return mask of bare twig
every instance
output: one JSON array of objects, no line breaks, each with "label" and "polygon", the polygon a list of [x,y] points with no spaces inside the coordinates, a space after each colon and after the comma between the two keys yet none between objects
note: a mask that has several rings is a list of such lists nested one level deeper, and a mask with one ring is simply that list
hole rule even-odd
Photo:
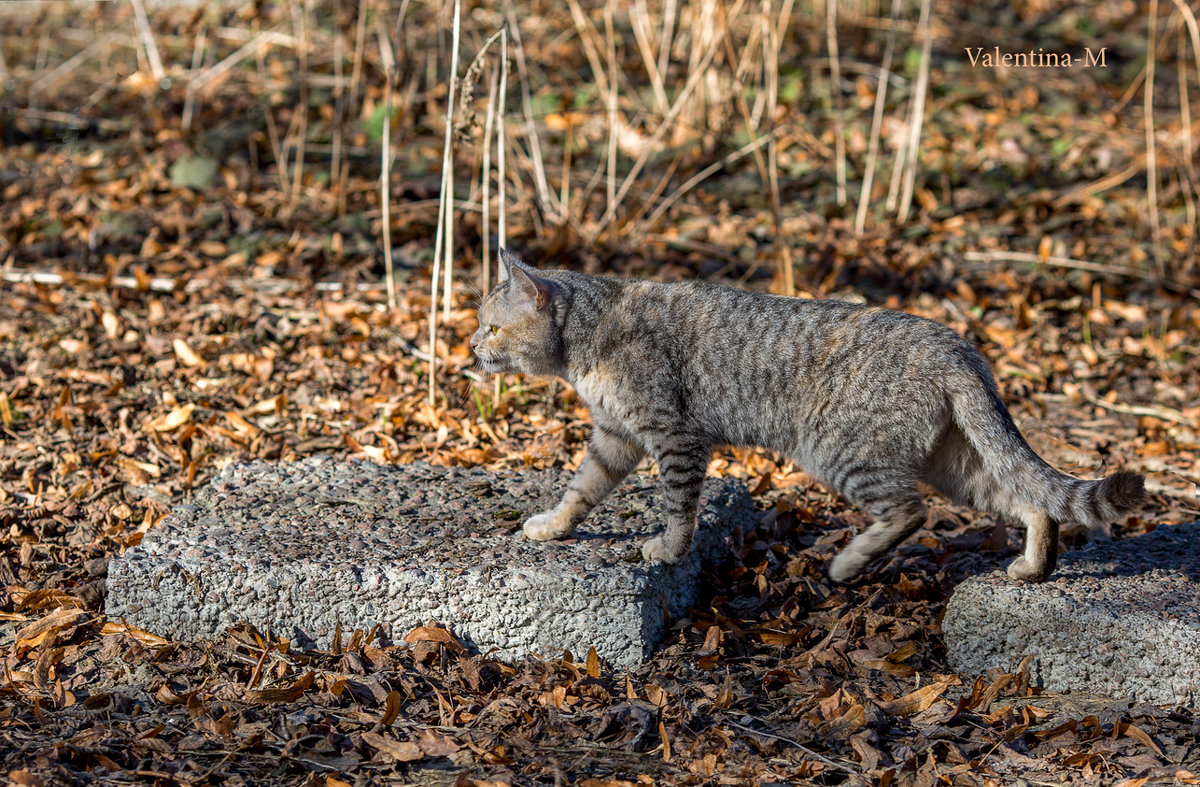
[{"label": "bare twig", "polygon": [[1110,402],[1084,393],[1083,398],[1091,404],[1119,413],[1157,418],[1163,420],[1188,426],[1196,425],[1196,420],[1177,410],[1160,405],[1147,406],[1143,405],[1129,405],[1121,403]]},{"label": "bare twig", "polygon": [[989,263],[1000,262],[1013,262],[1034,265],[1045,265],[1067,269],[1071,269],[1146,281],[1195,298],[1200,298],[1200,289],[1190,288],[1186,285],[1157,275],[1105,264],[1054,256],[1043,257],[1035,253],[998,250],[982,252],[978,251],[969,251],[964,253],[963,258],[968,261]]},{"label": "bare twig", "polygon": [[[41,93],[67,77],[85,62],[108,47],[119,38],[124,38],[132,44],[132,40],[114,33],[108,33],[100,37],[80,51],[59,65],[44,74],[31,84],[29,88],[30,93],[35,94]],[[0,77],[5,72],[0,71]]]},{"label": "bare twig", "polygon": [[262,31],[241,47],[201,74],[194,82],[195,90],[202,90],[226,74],[247,57],[259,55],[265,45],[272,44],[280,46],[296,47],[300,46],[300,42],[292,36],[274,31]]},{"label": "bare twig", "polygon": [[[733,727],[755,735],[783,742],[798,749],[807,755],[838,771],[849,774],[857,774],[857,771],[847,766],[834,761],[822,755],[791,739],[768,732],[745,726],[726,719],[721,722],[725,726]],[[833,3],[834,0],[827,0]]]},{"label": "bare twig", "polygon": [[706,179],[725,167],[758,150],[770,141],[770,135],[764,135],[707,167],[694,175],[682,184],[661,203],[656,208],[645,221],[645,225],[652,226],[681,198]]}]

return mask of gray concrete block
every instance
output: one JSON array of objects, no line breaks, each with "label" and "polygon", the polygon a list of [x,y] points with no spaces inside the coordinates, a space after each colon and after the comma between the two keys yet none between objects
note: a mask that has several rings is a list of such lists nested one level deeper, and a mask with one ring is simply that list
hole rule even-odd
[{"label": "gray concrete block", "polygon": [[963,675],[971,678],[991,668],[1011,670],[1027,655],[1032,655],[1031,676],[1033,683],[1055,691],[1073,690],[1160,704],[1200,705],[1200,523],[1159,527],[1148,534],[1062,555],[1055,577],[1047,583],[1033,585],[1013,583],[1002,571],[968,579],[956,588],[947,606],[942,625],[950,663]]},{"label": "gray concrete block", "polygon": [[177,508],[138,545],[110,563],[107,584],[107,616],[174,639],[207,639],[241,621],[326,648],[339,622],[343,632],[380,625],[395,639],[432,620],[447,626],[470,647],[513,661],[531,652],[557,658],[567,648],[580,659],[592,647],[615,668],[639,664],[665,632],[664,613],[682,616],[696,597],[702,561],[721,552],[733,527],[750,528],[754,506],[743,484],[732,479],[707,481],[695,550],[677,567],[641,561],[640,544],[663,526],[661,499],[654,479],[633,476],[596,510],[570,542],[529,542],[519,535],[524,519],[556,504],[571,475],[556,471],[519,471],[504,477],[480,469],[442,468],[422,463],[395,467],[314,457],[293,463],[228,465],[212,483]]}]

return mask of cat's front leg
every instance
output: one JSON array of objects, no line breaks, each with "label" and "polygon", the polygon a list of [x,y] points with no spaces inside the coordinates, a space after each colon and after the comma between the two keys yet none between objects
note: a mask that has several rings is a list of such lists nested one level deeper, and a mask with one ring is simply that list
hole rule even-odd
[{"label": "cat's front leg", "polygon": [[594,430],[588,453],[559,504],[549,511],[531,517],[524,523],[523,532],[528,539],[541,541],[562,538],[570,534],[574,529],[601,500],[635,468],[644,455],[644,450],[598,425]]},{"label": "cat's front leg", "polygon": [[658,560],[670,564],[678,563],[689,552],[695,535],[698,500],[711,456],[711,446],[701,440],[689,436],[673,435],[655,444],[654,451],[662,480],[667,523],[663,532],[649,540],[643,547],[643,557],[647,560]]}]

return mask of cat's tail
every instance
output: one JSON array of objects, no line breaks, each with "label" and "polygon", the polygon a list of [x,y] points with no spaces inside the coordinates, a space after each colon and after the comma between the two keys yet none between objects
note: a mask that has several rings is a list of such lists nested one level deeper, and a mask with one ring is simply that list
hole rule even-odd
[{"label": "cat's tail", "polygon": [[1137,510],[1145,499],[1144,476],[1124,469],[1102,479],[1083,480],[1061,472],[1047,464],[1026,442],[1001,399],[989,370],[976,370],[977,378],[950,394],[954,420],[966,439],[979,454],[983,471],[992,484],[981,492],[991,498],[984,507],[999,513],[1020,518],[1032,508],[1061,523],[1076,523],[1084,526],[1094,535],[1108,535],[1110,524]]}]

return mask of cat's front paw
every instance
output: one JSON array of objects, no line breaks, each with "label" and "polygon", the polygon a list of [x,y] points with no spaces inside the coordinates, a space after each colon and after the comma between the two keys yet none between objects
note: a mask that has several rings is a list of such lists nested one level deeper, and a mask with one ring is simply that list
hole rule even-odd
[{"label": "cat's front paw", "polygon": [[1045,563],[1039,566],[1030,561],[1024,556],[1019,556],[1007,567],[1007,573],[1011,579],[1032,583],[1039,583],[1045,581],[1054,569]]},{"label": "cat's front paw", "polygon": [[643,557],[646,561],[657,560],[669,564],[676,564],[686,555],[687,549],[676,549],[661,535],[652,538],[643,545],[642,551]]},{"label": "cat's front paw", "polygon": [[564,537],[572,532],[571,524],[567,518],[559,515],[556,509],[529,518],[523,525],[523,534],[531,540],[540,541],[551,540]]}]

